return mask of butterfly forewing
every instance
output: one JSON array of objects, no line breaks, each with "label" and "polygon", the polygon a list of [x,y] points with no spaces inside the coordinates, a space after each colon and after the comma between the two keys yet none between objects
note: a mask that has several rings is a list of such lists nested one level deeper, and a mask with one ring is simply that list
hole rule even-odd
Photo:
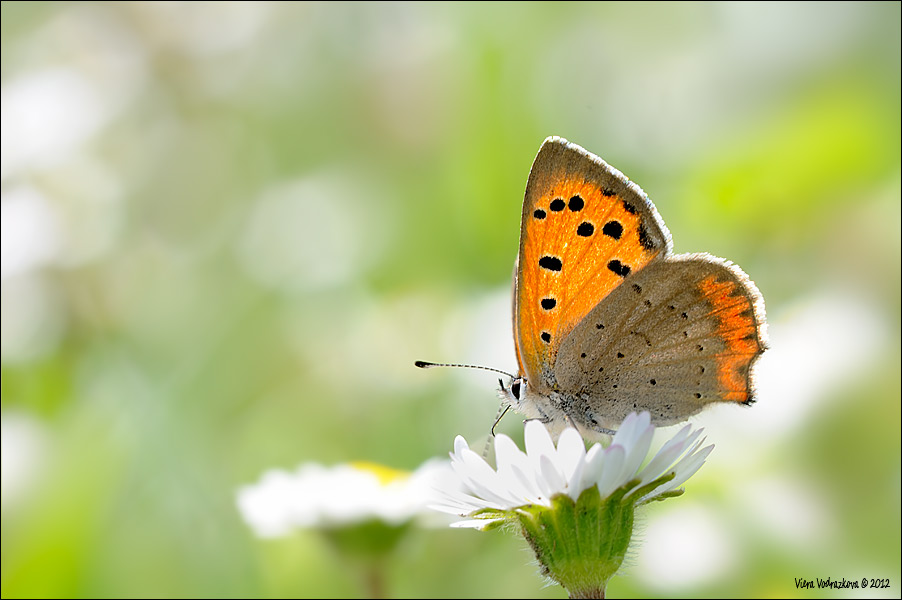
[{"label": "butterfly forewing", "polygon": [[598,303],[652,262],[667,255],[670,249],[669,233],[654,208],[640,188],[599,158],[560,138],[546,139],[535,160],[527,185],[521,223],[521,235],[515,289],[515,337],[520,368],[534,389],[547,394],[553,385],[553,368],[558,350],[566,337]]}]

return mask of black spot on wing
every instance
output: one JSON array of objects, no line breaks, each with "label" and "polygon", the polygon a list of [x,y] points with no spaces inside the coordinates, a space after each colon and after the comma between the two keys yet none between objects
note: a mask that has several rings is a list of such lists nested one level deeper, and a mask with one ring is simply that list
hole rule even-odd
[{"label": "black spot on wing", "polygon": [[644,224],[640,224],[638,231],[639,241],[643,248],[647,250],[654,250],[656,246],[655,242],[651,239],[646,228]]},{"label": "black spot on wing", "polygon": [[602,231],[604,234],[616,240],[618,240],[622,237],[623,229],[622,225],[617,221],[613,220],[606,223],[603,228]]},{"label": "black spot on wing", "polygon": [[626,277],[631,271],[631,267],[627,265],[622,264],[619,260],[614,259],[607,263],[607,268],[616,274],[622,277]]},{"label": "black spot on wing", "polygon": [[539,266],[545,269],[559,272],[562,268],[562,263],[560,259],[556,257],[546,255],[539,258]]}]

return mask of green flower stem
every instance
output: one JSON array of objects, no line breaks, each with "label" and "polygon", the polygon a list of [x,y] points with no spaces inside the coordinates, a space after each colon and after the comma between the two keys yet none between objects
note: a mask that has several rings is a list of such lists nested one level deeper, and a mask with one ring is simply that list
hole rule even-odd
[{"label": "green flower stem", "polygon": [[326,528],[321,531],[330,544],[351,569],[359,572],[365,597],[375,599],[387,597],[386,590],[385,573],[393,552],[412,527],[410,521],[397,525],[392,525],[376,519],[373,519],[356,524]]}]

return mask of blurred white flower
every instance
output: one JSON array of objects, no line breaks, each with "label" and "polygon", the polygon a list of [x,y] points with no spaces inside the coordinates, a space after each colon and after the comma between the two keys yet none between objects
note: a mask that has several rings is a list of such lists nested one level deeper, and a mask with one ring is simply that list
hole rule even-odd
[{"label": "blurred white flower", "polygon": [[350,526],[374,520],[391,525],[402,525],[419,516],[428,517],[427,503],[434,498],[433,489],[439,481],[452,475],[447,461],[435,459],[426,462],[411,474],[372,463],[357,462],[327,467],[314,463],[303,464],[293,472],[274,470],[266,472],[258,483],[240,488],[237,497],[238,507],[244,519],[260,537],[277,537],[287,534],[296,528],[328,528]]},{"label": "blurred white flower", "polygon": [[11,276],[29,272],[39,267],[52,263],[57,256],[60,245],[60,222],[54,208],[44,195],[34,187],[26,185],[17,185],[3,190],[0,194],[0,246],[2,246],[2,260],[0,260],[0,277],[4,280]]},{"label": "blurred white flower", "polygon": [[[564,429],[555,448],[550,434],[540,422],[532,420],[525,424],[525,453],[507,436],[499,434],[495,439],[497,469],[493,469],[458,436],[451,457],[451,466],[465,492],[447,486],[442,488],[442,502],[432,508],[453,514],[478,518],[457,522],[453,526],[483,528],[494,522],[507,519],[510,513],[527,506],[551,507],[554,496],[567,495],[575,502],[586,489],[596,486],[602,500],[624,486],[631,486],[627,498],[639,505],[661,498],[681,485],[702,466],[714,445],[699,449],[703,441],[695,443],[702,432],[687,425],[665,444],[644,468],[639,468],[648,453],[655,429],[647,412],[632,414],[625,419],[610,445],[606,449],[596,442],[587,452],[580,434],[573,428]],[[647,485],[672,472],[673,478],[649,489]]]},{"label": "blurred white flower", "polygon": [[21,505],[27,498],[44,471],[48,450],[49,436],[45,426],[41,421],[31,415],[19,412],[4,411],[0,416],[1,447],[2,477],[0,477],[0,504],[5,509],[15,505]]},{"label": "blurred white flower", "polygon": [[5,179],[28,169],[40,169],[56,165],[78,151],[83,144],[96,135],[112,115],[107,100],[95,84],[79,71],[65,67],[57,67],[30,71],[4,81],[0,114],[2,133],[0,137],[0,175]]}]

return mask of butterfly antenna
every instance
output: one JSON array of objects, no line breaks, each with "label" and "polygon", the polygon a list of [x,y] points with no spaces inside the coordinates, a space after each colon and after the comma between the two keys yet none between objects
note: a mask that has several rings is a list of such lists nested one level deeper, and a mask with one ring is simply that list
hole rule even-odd
[{"label": "butterfly antenna", "polygon": [[465,368],[486,370],[502,374],[516,380],[516,376],[504,371],[489,367],[478,365],[443,363],[435,363],[424,361],[415,361],[415,366],[424,369],[436,367],[450,367]]}]

